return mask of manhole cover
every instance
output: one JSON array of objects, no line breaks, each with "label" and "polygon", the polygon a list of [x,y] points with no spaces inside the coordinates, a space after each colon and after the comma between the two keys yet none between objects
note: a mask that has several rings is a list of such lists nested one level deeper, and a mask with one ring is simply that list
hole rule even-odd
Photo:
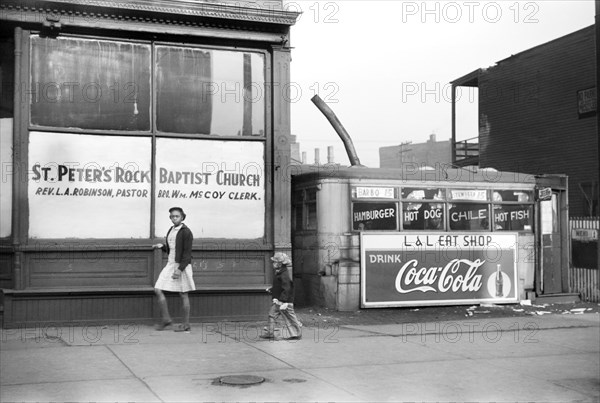
[{"label": "manhole cover", "polygon": [[220,381],[222,384],[233,385],[249,385],[258,384],[264,382],[265,378],[259,376],[249,375],[232,375],[228,376],[220,377]]}]

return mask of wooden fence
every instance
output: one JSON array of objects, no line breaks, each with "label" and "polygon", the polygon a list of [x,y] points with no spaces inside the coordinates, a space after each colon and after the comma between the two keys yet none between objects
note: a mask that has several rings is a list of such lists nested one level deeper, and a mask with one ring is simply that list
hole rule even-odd
[{"label": "wooden fence", "polygon": [[598,265],[598,235],[600,228],[600,217],[571,217],[569,221],[569,229],[571,253],[571,263],[569,269],[569,283],[570,291],[580,294],[582,301],[595,302],[600,302],[600,291],[598,277],[599,270]]}]

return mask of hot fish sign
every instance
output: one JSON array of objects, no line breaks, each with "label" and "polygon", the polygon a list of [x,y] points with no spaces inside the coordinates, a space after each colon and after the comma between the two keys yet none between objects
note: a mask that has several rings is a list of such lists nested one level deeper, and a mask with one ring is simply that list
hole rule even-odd
[{"label": "hot fish sign", "polygon": [[434,234],[365,233],[361,235],[361,304],[364,308],[379,307],[468,304],[484,302],[502,303],[517,302],[517,271],[516,267],[517,245],[517,234],[438,233]]}]

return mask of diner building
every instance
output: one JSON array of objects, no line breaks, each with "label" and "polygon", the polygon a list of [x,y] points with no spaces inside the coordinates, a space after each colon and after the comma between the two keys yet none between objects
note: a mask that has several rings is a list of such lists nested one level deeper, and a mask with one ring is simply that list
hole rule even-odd
[{"label": "diner building", "polygon": [[[194,233],[193,268],[197,290],[190,295],[192,320],[263,318],[270,300],[266,290],[273,277],[269,258],[276,251],[290,252],[290,180],[284,176],[290,159],[290,40],[290,29],[300,13],[285,9],[282,1],[88,1],[38,0],[0,3],[0,29],[2,96],[0,109],[2,180],[0,247],[0,271],[5,327],[45,323],[111,321],[151,321],[159,317],[152,287],[168,256],[150,246],[163,241],[170,226],[168,209],[173,206],[181,206],[188,216],[184,221]],[[179,315],[178,304],[172,303],[173,316]]]},{"label": "diner building", "polygon": [[422,169],[421,163],[404,169],[351,167],[306,171],[294,176],[292,189],[294,270],[298,300],[309,305],[320,305],[339,310],[352,311],[362,308],[493,303],[516,303],[522,300],[568,294],[567,268],[569,260],[568,231],[567,177],[559,175],[534,175],[475,168],[453,168],[442,163],[431,169]]}]

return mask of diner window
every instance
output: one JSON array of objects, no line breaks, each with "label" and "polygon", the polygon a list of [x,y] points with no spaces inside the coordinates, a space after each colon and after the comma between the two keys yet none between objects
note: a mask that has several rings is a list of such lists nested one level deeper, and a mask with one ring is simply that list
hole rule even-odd
[{"label": "diner window", "polygon": [[352,202],[352,214],[353,230],[361,231],[364,230],[397,230],[397,216],[398,208],[396,202]]},{"label": "diner window", "polygon": [[306,230],[317,230],[317,189],[308,189],[306,193],[306,202],[305,204],[307,217],[306,224]]},{"label": "diner window", "polygon": [[31,43],[31,124],[41,126],[68,128],[131,131],[150,131],[150,56],[151,48],[149,44],[137,44],[120,41],[63,37],[49,38],[32,35]]},{"label": "diner window", "polygon": [[157,111],[157,130],[164,132],[229,136],[265,136],[265,63],[263,54],[246,52],[204,49],[188,47],[156,46]]},{"label": "diner window", "polygon": [[530,191],[516,190],[497,190],[493,192],[493,207],[494,225],[493,230],[522,231],[532,231],[533,225],[533,193]]},{"label": "diner window", "polygon": [[472,203],[462,202],[460,203],[449,203],[449,226],[450,230],[482,231],[490,231],[489,212],[489,204],[485,203]]},{"label": "diner window", "polygon": [[306,189],[295,192],[293,199],[293,217],[294,221],[293,226],[296,231],[309,230],[317,230],[317,216],[316,189]]},{"label": "diner window", "polygon": [[293,193],[292,204],[293,209],[293,213],[292,217],[293,221],[292,227],[296,230],[302,230],[303,226],[303,220],[302,222],[303,212],[303,208],[304,192],[302,189],[301,191],[297,191]]},{"label": "diner window", "polygon": [[518,205],[494,205],[494,230],[522,231],[521,230],[531,231],[533,226],[533,205],[516,204]]},{"label": "diner window", "polygon": [[445,230],[445,220],[444,207],[445,193],[444,189],[438,188],[403,188],[401,193],[404,200],[402,204],[402,228],[405,230]]}]

